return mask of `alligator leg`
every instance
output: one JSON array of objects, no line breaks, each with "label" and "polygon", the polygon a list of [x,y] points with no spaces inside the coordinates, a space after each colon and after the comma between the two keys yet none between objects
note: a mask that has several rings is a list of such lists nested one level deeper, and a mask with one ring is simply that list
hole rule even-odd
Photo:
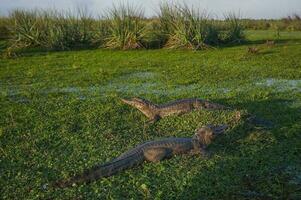
[{"label": "alligator leg", "polygon": [[158,115],[156,115],[151,119],[149,120],[145,123],[151,124],[156,122],[160,120],[162,118]]},{"label": "alligator leg", "polygon": [[189,151],[189,155],[193,156],[198,155],[206,159],[207,157],[208,159],[211,155],[211,152],[207,151],[208,150],[201,148],[203,149],[196,149],[190,152]]},{"label": "alligator leg", "polygon": [[153,162],[157,162],[165,158],[168,158],[172,156],[172,149],[159,147],[155,147],[153,148],[149,148],[144,151],[144,156],[147,161]]}]

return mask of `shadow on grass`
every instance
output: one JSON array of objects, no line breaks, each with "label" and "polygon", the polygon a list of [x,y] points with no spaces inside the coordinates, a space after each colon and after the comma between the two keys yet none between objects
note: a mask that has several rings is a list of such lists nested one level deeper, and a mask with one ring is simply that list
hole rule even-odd
[{"label": "shadow on grass", "polygon": [[[63,49],[52,49],[34,48],[22,49],[15,52],[15,53],[17,56],[15,57],[26,57],[41,56],[45,56],[49,53],[54,52],[76,52],[89,50],[93,50],[98,49],[95,47],[84,47],[82,48]],[[4,48],[3,53],[5,50]]]},{"label": "shadow on grass", "polygon": [[[41,56],[46,55],[51,52],[67,52],[82,51],[100,49],[96,47],[82,46],[84,47],[78,47],[67,49],[51,49],[37,48],[33,48],[21,49],[15,52],[18,58],[19,57],[24,57]],[[264,45],[266,42],[266,40],[246,40],[240,43],[225,44],[213,45],[213,47],[218,48],[223,48],[239,46]],[[297,42],[301,43],[301,39],[277,39],[273,41],[275,41],[276,45],[278,44],[279,45],[288,43],[293,42]],[[8,42],[4,40],[0,40],[0,53],[4,52],[8,46]],[[158,45],[160,46],[149,46],[144,49],[151,50],[162,49],[163,46]],[[131,50],[126,50],[129,51],[138,51],[142,49],[133,49]],[[262,54],[268,54],[266,52]],[[103,49],[105,48],[100,48]]]},{"label": "shadow on grass", "polygon": [[211,167],[207,167],[196,175],[179,194],[178,199],[213,199],[222,197],[225,199],[297,199],[301,197],[300,184],[301,169],[298,159],[298,149],[300,138],[297,134],[300,128],[299,122],[301,118],[301,113],[299,109],[288,106],[290,102],[280,99],[273,100],[245,102],[234,106],[244,109],[246,109],[254,115],[267,117],[278,125],[270,130],[257,130],[251,124],[244,122],[216,141],[210,148],[214,155],[211,161],[215,163]]}]

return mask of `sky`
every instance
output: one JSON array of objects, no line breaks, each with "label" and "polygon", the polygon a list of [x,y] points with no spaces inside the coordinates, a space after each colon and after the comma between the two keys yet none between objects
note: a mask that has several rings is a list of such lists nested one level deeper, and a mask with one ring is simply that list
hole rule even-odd
[{"label": "sky", "polygon": [[[214,17],[221,17],[228,12],[233,12],[240,15],[243,18],[281,18],[296,13],[301,15],[301,0],[177,0],[177,2],[184,2],[188,5],[197,8],[204,9]],[[79,7],[82,7],[88,10],[95,15],[96,15],[109,8],[114,4],[117,4],[121,2],[126,2],[132,5],[139,6],[144,9],[146,16],[153,16],[156,14],[158,6],[161,2],[172,2],[172,0],[97,0],[0,0],[0,15],[7,15],[12,9],[21,8],[27,9],[40,8],[53,8],[70,10],[74,10]]]}]

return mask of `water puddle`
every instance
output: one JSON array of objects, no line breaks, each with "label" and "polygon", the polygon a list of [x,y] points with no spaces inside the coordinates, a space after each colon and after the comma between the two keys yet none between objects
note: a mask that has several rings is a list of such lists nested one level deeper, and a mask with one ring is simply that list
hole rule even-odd
[{"label": "water puddle", "polygon": [[[74,94],[80,99],[84,100],[85,99],[100,95],[104,97],[109,93],[121,93],[134,96],[142,96],[146,94],[151,94],[163,96],[164,95],[176,96],[180,94],[208,95],[217,94],[228,94],[232,92],[250,92],[250,90],[263,90],[268,88],[275,92],[281,92],[296,91],[301,92],[301,80],[274,79],[272,78],[264,79],[239,86],[239,87],[229,84],[225,84],[231,86],[227,87],[220,87],[197,84],[183,85],[165,85],[161,80],[159,75],[155,73],[145,71],[147,72],[135,72],[122,75],[113,79],[104,85],[97,85],[85,87],[63,87],[59,88],[31,89],[35,93],[43,95],[63,93],[61,94]],[[24,91],[24,85],[20,86],[12,86],[0,88],[0,95],[8,97],[13,101],[22,102],[28,102],[28,99],[24,100],[21,98]],[[32,92],[29,90],[32,86],[28,84],[26,91]]]},{"label": "water puddle", "polygon": [[272,88],[277,92],[284,92],[294,90],[298,90],[296,91],[301,92],[301,80],[299,79],[295,80],[281,79],[277,79],[270,78],[266,79],[258,82],[257,81],[255,85],[262,87],[265,87]]},{"label": "water puddle", "polygon": [[143,79],[141,80],[149,79],[153,79],[157,77],[157,74],[152,72],[144,71],[146,72],[139,72],[131,73],[123,75],[120,76],[115,79],[119,80],[123,80],[134,79],[136,80],[137,79]]}]

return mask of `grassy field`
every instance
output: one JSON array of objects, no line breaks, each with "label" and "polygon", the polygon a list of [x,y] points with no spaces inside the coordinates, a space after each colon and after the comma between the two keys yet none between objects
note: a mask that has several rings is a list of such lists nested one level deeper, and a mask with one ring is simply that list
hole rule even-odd
[{"label": "grassy field", "polygon": [[[100,50],[67,51],[59,52],[29,52],[16,59],[0,59],[0,199],[201,199],[301,199],[301,135],[301,32],[281,32],[281,37],[274,47],[268,48],[261,43],[276,36],[273,31],[248,31],[249,45],[226,47],[203,51],[157,50],[122,51]],[[51,182],[74,175],[96,164],[108,161],[125,151],[144,141],[174,136],[179,137],[191,137],[196,127],[210,123],[215,124],[229,123],[230,129],[209,147],[213,157],[206,159],[196,156],[182,155],[155,164],[149,163],[120,173],[112,177],[99,180],[89,185],[82,185],[62,190],[44,189]],[[203,98],[249,112],[273,122],[275,127],[268,129],[257,128],[243,120],[235,122],[233,112],[222,112],[200,111],[178,116],[168,117],[151,126],[144,123],[148,120],[140,112],[120,102],[119,97],[140,96],[161,103],[181,98],[196,97]],[[257,46],[262,50],[257,54],[247,54],[247,47],[251,45]],[[3,49],[6,43],[2,41],[0,45]]]}]

